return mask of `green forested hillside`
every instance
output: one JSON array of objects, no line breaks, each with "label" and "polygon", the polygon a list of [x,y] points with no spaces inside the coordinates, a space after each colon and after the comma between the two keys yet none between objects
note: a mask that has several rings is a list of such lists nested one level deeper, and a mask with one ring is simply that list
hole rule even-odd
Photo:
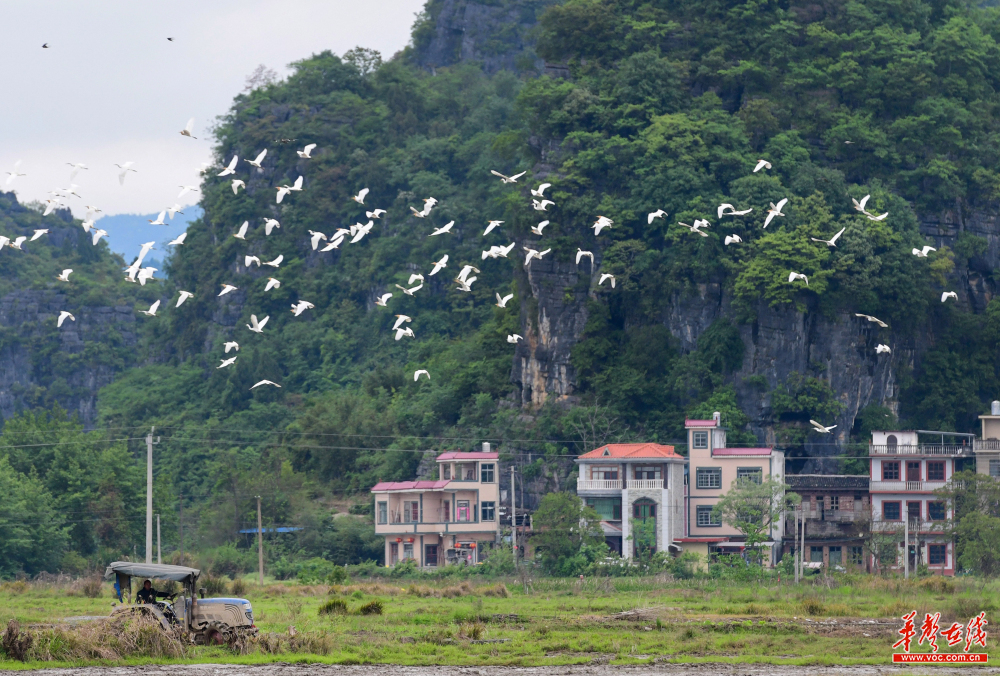
[{"label": "green forested hillside", "polygon": [[[488,438],[521,463],[528,479],[557,471],[557,456],[582,452],[597,436],[669,441],[681,438],[684,417],[722,410],[737,442],[754,443],[739,393],[758,387],[780,443],[806,453],[806,419],[842,415],[844,394],[829,387],[831,364],[817,363],[775,385],[744,366],[744,331],[766,307],[836,320],[843,312],[874,314],[891,325],[870,340],[894,344],[895,401],[870,401],[854,421],[856,438],[892,419],[891,403],[910,427],[970,430],[998,388],[1000,309],[993,295],[998,233],[989,230],[1000,187],[997,120],[1000,20],[998,10],[944,2],[849,2],[821,4],[569,0],[542,12],[533,49],[562,78],[543,74],[529,53],[511,70],[487,75],[475,61],[423,70],[439,3],[416,24],[417,44],[389,61],[363,49],[304,58],[286,80],[239,95],[217,128],[219,165],[269,149],[262,171],[237,168],[248,189],[234,196],[228,179],[210,175],[202,185],[204,215],[168,262],[169,280],[151,286],[165,301],[159,317],[141,322],[140,361],[100,392],[100,429],[158,426],[157,474],[172,547],[181,494],[191,541],[204,548],[233,541],[237,530],[255,521],[253,495],[263,495],[266,524],[309,523],[307,534],[278,551],[356,560],[370,552],[354,520],[329,516],[338,496],[361,495],[374,481],[412,477],[424,450],[467,447]],[[524,266],[522,247],[552,248],[550,286],[581,247],[618,280],[615,290],[584,277],[562,290],[565,302],[586,310],[586,325],[571,353],[576,391],[568,403],[524,408],[510,380],[516,349],[505,337],[539,323],[539,307]],[[666,324],[677,302],[714,283],[724,290],[726,309],[686,350]],[[324,253],[312,249],[309,235],[366,222],[365,209],[387,209],[364,240]],[[929,217],[958,222],[957,237],[929,241],[920,228]],[[545,179],[554,204],[544,216],[531,210],[528,190]],[[466,262],[480,269],[471,293],[460,292],[451,280]],[[400,312],[413,317],[414,338],[393,339],[392,322]],[[424,288],[411,298],[397,290],[415,271],[425,275]],[[851,201],[870,193],[869,210],[889,217],[875,222],[854,211]],[[285,257],[279,269],[244,266],[244,256]],[[275,203],[275,188],[302,175],[304,188]],[[228,340],[241,344],[235,366],[217,370]],[[515,242],[510,259],[481,259],[481,250]],[[703,239],[676,224],[701,218],[713,223]],[[785,198],[785,214],[763,229],[767,205]],[[515,186],[501,184],[489,170],[530,173]],[[739,219],[716,216],[723,201],[754,212]],[[263,335],[244,329],[251,314],[271,317]],[[439,201],[426,220],[412,216],[429,196]],[[615,221],[596,238],[590,226],[600,214]],[[288,310],[300,298],[316,305],[300,317]],[[835,249],[809,240],[829,237],[846,227]],[[179,288],[196,294],[178,309],[171,300]],[[919,259],[909,250],[934,242],[939,250]],[[809,275],[809,287],[786,281],[790,270]],[[448,254],[448,268],[429,278],[431,263]],[[295,156],[304,143],[319,144],[310,160]],[[544,217],[552,222],[539,239],[529,229]],[[940,303],[940,292],[954,288],[962,302]],[[494,306],[496,293],[516,295],[504,310]],[[263,218],[277,218],[282,226],[266,237]],[[363,207],[350,200],[362,187],[371,188]],[[245,242],[232,236],[244,220],[251,222]],[[751,172],[760,157],[774,163],[771,171]],[[395,293],[386,309],[373,302],[385,292]],[[431,379],[413,383],[417,368],[429,369]],[[264,292],[269,275],[281,280],[281,288]],[[648,224],[646,214],[658,208],[668,215]],[[453,219],[451,234],[427,236]],[[248,389],[263,378],[283,387]],[[484,238],[489,220],[505,222]],[[223,283],[239,290],[217,298]],[[744,243],[724,246],[731,233]]]}]

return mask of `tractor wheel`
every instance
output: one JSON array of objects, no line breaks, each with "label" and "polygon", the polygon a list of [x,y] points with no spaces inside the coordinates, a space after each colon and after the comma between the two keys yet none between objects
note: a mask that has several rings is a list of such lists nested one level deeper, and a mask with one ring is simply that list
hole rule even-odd
[{"label": "tractor wheel", "polygon": [[228,625],[217,621],[213,621],[208,623],[203,633],[204,637],[204,643],[208,645],[223,645],[227,643],[230,635],[230,629]]}]

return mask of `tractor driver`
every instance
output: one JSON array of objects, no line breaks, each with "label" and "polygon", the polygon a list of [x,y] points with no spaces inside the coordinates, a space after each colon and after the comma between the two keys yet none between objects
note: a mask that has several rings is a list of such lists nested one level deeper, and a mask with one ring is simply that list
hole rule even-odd
[{"label": "tractor driver", "polygon": [[146,604],[155,604],[157,595],[165,596],[165,594],[152,588],[151,581],[147,579],[143,584],[143,588],[138,591],[136,595],[136,602]]}]

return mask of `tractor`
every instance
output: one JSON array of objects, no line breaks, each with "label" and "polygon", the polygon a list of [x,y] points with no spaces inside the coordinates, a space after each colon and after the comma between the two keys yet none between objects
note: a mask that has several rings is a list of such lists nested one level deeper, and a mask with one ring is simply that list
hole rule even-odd
[{"label": "tractor", "polygon": [[[197,597],[194,590],[201,570],[180,566],[117,561],[109,564],[103,577],[107,580],[114,580],[115,591],[120,604],[115,606],[112,615],[121,613],[144,614],[155,619],[166,631],[186,635],[197,644],[223,644],[238,636],[255,636],[258,631],[254,623],[251,604],[248,600],[237,598],[205,598],[205,589],[199,589]],[[183,588],[180,593],[161,595],[168,600],[152,603],[142,603],[138,595],[132,596],[132,577],[143,579],[180,582]]]}]

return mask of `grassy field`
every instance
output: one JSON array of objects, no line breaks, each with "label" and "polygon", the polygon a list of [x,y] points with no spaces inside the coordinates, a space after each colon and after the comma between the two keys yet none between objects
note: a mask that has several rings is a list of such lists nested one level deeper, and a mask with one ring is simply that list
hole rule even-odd
[{"label": "grassy field", "polygon": [[[179,655],[138,648],[120,661],[248,662],[302,660],[344,663],[383,663],[417,665],[545,665],[602,662],[621,664],[657,661],[767,662],[801,664],[887,664],[905,612],[940,612],[942,629],[954,621],[963,623],[983,609],[991,619],[999,586],[968,579],[953,581],[934,578],[911,582],[860,576],[813,580],[806,584],[771,583],[759,586],[705,580],[677,581],[661,578],[537,579],[527,586],[514,580],[434,583],[399,581],[363,582],[334,587],[272,583],[262,587],[249,583],[245,595],[253,603],[256,621],[266,639],[245,656],[221,647],[182,647]],[[110,586],[105,583],[98,598],[87,598],[80,583],[46,584],[18,582],[0,585],[0,623],[15,619],[50,647],[35,649],[47,665],[98,661],[76,635],[84,629],[61,622],[66,617],[109,614],[112,602]],[[320,605],[340,598],[347,612],[320,615]],[[357,609],[374,600],[382,602],[383,615],[358,615]],[[15,662],[0,655],[0,669],[39,666],[39,662]],[[986,652],[995,655],[996,642],[991,635]]]}]

